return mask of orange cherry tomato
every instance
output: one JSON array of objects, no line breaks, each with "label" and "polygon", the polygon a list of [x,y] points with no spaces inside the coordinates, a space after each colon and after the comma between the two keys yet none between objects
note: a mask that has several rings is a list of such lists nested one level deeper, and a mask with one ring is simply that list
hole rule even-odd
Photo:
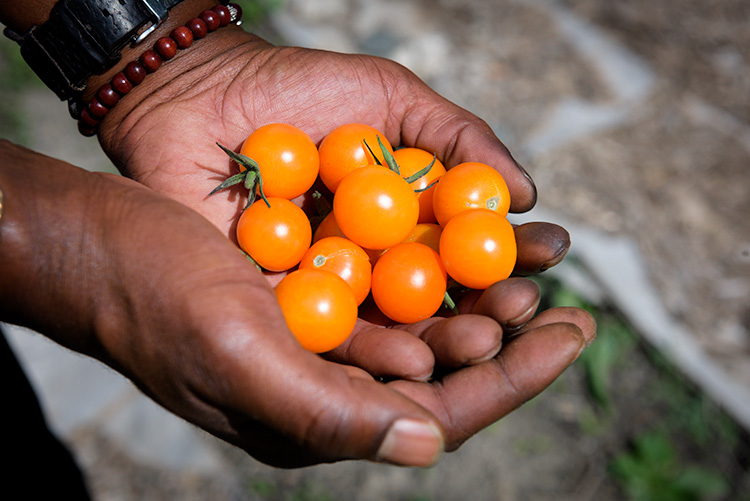
[{"label": "orange cherry tomato", "polygon": [[435,251],[439,253],[439,244],[442,228],[438,224],[432,223],[418,223],[411,233],[404,241],[404,243],[415,242],[426,245]]},{"label": "orange cherry tomato", "polygon": [[306,133],[295,126],[279,123],[272,123],[261,127],[252,132],[242,145],[240,153],[250,158],[258,163],[263,182],[263,189],[266,196],[292,199],[303,194],[309,190],[316,180],[319,172],[319,155],[316,145]]},{"label": "orange cherry tomato", "polygon": [[324,238],[335,236],[346,238],[345,236],[339,227],[334,214],[332,210],[322,220],[317,227],[313,236],[313,243],[314,243]]},{"label": "orange cherry tomato", "polygon": [[373,299],[381,312],[394,321],[401,323],[413,323],[430,317],[438,311],[444,301],[447,284],[446,271],[437,252],[425,245],[418,243],[402,243],[389,249],[382,255],[373,269],[372,286]]},{"label": "orange cherry tomato", "polygon": [[434,161],[429,172],[410,184],[415,191],[424,189],[416,194],[420,205],[419,223],[436,223],[433,207],[433,196],[436,185],[431,186],[429,189],[424,190],[441,177],[446,171],[445,167],[433,154],[418,148],[402,148],[394,151],[393,156],[397,163],[402,177],[407,178],[420,171]]},{"label": "orange cherry tomato", "polygon": [[364,301],[370,292],[372,268],[368,255],[361,247],[347,239],[336,236],[331,236],[319,240],[310,247],[303,257],[299,265],[300,269],[310,268],[330,270],[343,278],[352,288],[358,305]]},{"label": "orange cherry tomato", "polygon": [[433,209],[437,221],[441,226],[445,226],[449,220],[457,214],[467,209],[480,208],[488,209],[496,212],[502,216],[506,216],[510,207],[510,195],[508,187],[501,174],[495,169],[488,165],[477,162],[466,162],[449,169],[440,179],[435,188],[433,196]]},{"label": "orange cherry tomato", "polygon": [[351,287],[340,277],[330,270],[314,269],[298,269],[285,276],[275,288],[276,296],[288,327],[303,347],[315,353],[330,351],[344,342],[351,333],[357,321],[358,307]]},{"label": "orange cherry tomato", "polygon": [[[336,221],[335,215],[332,210],[328,215],[325,216],[316,229],[313,238],[313,244],[324,238],[335,236],[345,238],[347,238],[341,230]],[[376,250],[364,248],[360,246],[368,256],[372,266],[376,262],[378,257],[382,254],[383,250],[381,249]]]},{"label": "orange cherry tomato", "polygon": [[357,169],[346,176],[339,185],[333,201],[333,211],[339,227],[346,237],[365,248],[372,249],[386,249],[403,241],[414,228],[417,223],[419,212],[419,204],[412,188],[403,178],[386,167],[380,166],[368,166]]},{"label": "orange cherry tomato", "polygon": [[512,226],[505,217],[494,211],[487,209],[471,209],[454,216],[443,229],[439,246],[441,259],[449,276],[464,286],[474,289],[485,289],[494,283],[509,277],[515,265],[517,254],[515,235]]},{"label": "orange cherry tomato", "polygon": [[339,184],[346,175],[357,168],[377,163],[364,142],[370,147],[381,164],[385,163],[378,140],[380,139],[388,151],[393,152],[393,148],[383,134],[373,127],[364,124],[350,123],[338,127],[325,136],[318,147],[320,158],[320,177],[324,184],[332,193],[336,192]]},{"label": "orange cherry tomato", "polygon": [[299,206],[284,198],[269,197],[270,209],[263,199],[258,199],[250,207],[243,211],[238,221],[236,233],[239,246],[264,269],[275,272],[288,270],[297,265],[310,246],[312,233],[310,222],[306,215]]}]

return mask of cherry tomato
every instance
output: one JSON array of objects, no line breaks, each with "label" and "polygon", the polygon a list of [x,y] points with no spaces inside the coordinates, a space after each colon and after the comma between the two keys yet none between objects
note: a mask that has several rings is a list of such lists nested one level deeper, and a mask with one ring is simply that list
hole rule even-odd
[{"label": "cherry tomato", "polygon": [[316,145],[306,133],[295,126],[279,123],[272,123],[261,127],[252,132],[242,145],[240,153],[250,158],[258,163],[263,182],[263,189],[266,196],[292,199],[303,194],[309,190],[317,179],[319,168],[319,155]]},{"label": "cherry tomato", "polygon": [[336,236],[345,238],[345,236],[339,227],[334,214],[331,210],[323,219],[316,228],[313,238],[313,243],[314,243],[324,238],[329,237]]},{"label": "cherry tomato", "polygon": [[507,215],[510,205],[510,194],[506,183],[501,174],[495,169],[485,164],[477,162],[466,162],[449,169],[440,179],[435,188],[433,196],[433,209],[437,222],[444,227],[452,217],[465,210],[475,208],[482,208],[492,210],[503,216]]},{"label": "cherry tomato", "polygon": [[442,264],[440,257],[434,250],[420,243],[402,243],[391,248],[382,255],[374,267],[372,281],[372,292],[373,298],[380,311],[394,321],[401,323],[413,323],[430,317],[437,312],[444,300],[447,283],[446,271]]},{"label": "cherry tomato", "polygon": [[352,288],[358,305],[362,303],[370,292],[372,268],[368,255],[361,247],[347,239],[336,236],[331,236],[319,240],[310,247],[303,257],[299,265],[300,269],[310,268],[330,270],[343,278]]},{"label": "cherry tomato", "polygon": [[351,287],[339,276],[328,270],[310,268],[296,270],[285,276],[275,288],[276,296],[285,318],[288,327],[303,347],[315,353],[330,351],[344,342],[351,333],[357,321],[358,307]]},{"label": "cherry tomato", "polygon": [[443,229],[440,240],[439,253],[448,275],[461,284],[472,289],[485,289],[494,283],[509,277],[515,265],[517,252],[514,230],[506,218],[498,213],[487,209],[471,209],[454,216]]},{"label": "cherry tomato", "polygon": [[404,241],[404,243],[415,242],[426,245],[435,251],[439,253],[439,244],[442,228],[438,224],[432,223],[419,223]]},{"label": "cherry tomato", "polygon": [[357,169],[346,176],[339,185],[333,201],[333,211],[339,227],[346,237],[365,248],[372,249],[386,249],[403,241],[415,227],[419,213],[419,204],[412,188],[403,178],[386,167],[380,166],[368,166]]},{"label": "cherry tomato", "polygon": [[378,141],[378,137],[389,152],[393,153],[393,148],[383,134],[373,127],[364,124],[350,123],[338,127],[325,136],[318,147],[320,158],[320,177],[324,184],[332,193],[336,192],[339,184],[346,175],[357,168],[377,163],[367,146],[374,152],[380,163],[384,165],[384,159]]},{"label": "cherry tomato", "polygon": [[[345,238],[347,238],[339,227],[334,214],[332,210],[328,215],[325,216],[316,229],[313,238],[313,243],[317,242],[323,238],[335,236]],[[381,249],[368,249],[360,246],[369,257],[372,267],[380,255],[384,251]]]},{"label": "cherry tomato", "polygon": [[425,189],[441,177],[446,171],[443,165],[433,154],[418,148],[402,148],[394,151],[393,156],[397,163],[402,177],[407,178],[420,171],[434,161],[428,173],[411,183],[412,188],[416,191],[421,190],[416,194],[420,205],[419,223],[436,223],[433,207],[433,196],[436,185],[431,186],[429,189]]},{"label": "cherry tomato", "polygon": [[312,232],[309,220],[300,207],[287,199],[275,197],[269,197],[270,209],[263,199],[258,199],[250,207],[243,211],[238,221],[236,233],[239,246],[263,268],[272,271],[285,271],[297,265],[310,245]]}]

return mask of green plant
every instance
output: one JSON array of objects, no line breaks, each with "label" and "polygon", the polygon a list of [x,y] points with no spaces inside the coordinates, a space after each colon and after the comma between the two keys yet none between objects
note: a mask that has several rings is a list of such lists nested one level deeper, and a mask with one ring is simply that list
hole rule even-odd
[{"label": "green plant", "polygon": [[610,465],[611,470],[618,480],[630,499],[642,501],[689,501],[725,495],[730,489],[728,483],[722,475],[712,469],[696,464],[683,464],[675,448],[666,432],[658,431],[651,431],[634,438],[631,449],[617,456]]},{"label": "green plant", "polygon": [[259,23],[271,13],[281,7],[283,1],[279,0],[234,0],[243,10],[243,23],[251,27]]}]

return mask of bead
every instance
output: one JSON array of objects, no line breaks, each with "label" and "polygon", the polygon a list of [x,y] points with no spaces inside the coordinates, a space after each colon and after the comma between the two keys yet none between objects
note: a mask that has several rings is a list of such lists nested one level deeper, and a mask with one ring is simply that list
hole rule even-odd
[{"label": "bead", "polygon": [[194,41],[203,38],[210,32],[234,22],[238,24],[242,16],[242,9],[237,3],[229,3],[225,5],[217,5],[211,9],[203,11],[200,16],[192,19],[183,26],[179,26],[172,30],[169,37],[163,37],[157,40],[152,49],[146,50],[138,59],[127,64],[123,70],[115,75],[110,82],[101,86],[96,94],[80,112],[80,118],[77,125],[81,134],[85,136],[92,136],[96,134],[100,121],[119,100],[145,79],[146,75],[154,72],[160,67],[162,63],[175,57],[178,50],[190,47]]},{"label": "bead", "polygon": [[220,19],[218,15],[214,11],[210,10],[205,10],[199,17],[205,22],[207,26],[208,32],[212,32],[220,27]]},{"label": "bead", "polygon": [[123,71],[125,75],[128,79],[133,85],[137,85],[141,83],[144,79],[146,75],[146,71],[144,67],[140,64],[134,61],[127,64]]},{"label": "bead", "polygon": [[228,7],[230,11],[234,10],[234,15],[232,20],[236,22],[242,18],[243,13],[242,9],[240,5],[236,3],[230,3],[226,6]]},{"label": "bead", "polygon": [[148,49],[140,56],[139,61],[142,66],[143,66],[147,73],[153,73],[161,66],[162,62],[162,58],[156,51],[152,49]]},{"label": "bead", "polygon": [[178,49],[183,49],[187,48],[192,44],[194,39],[192,31],[186,26],[178,26],[171,32],[170,37],[176,42]]},{"label": "bead", "polygon": [[159,54],[164,61],[169,60],[175,56],[177,50],[177,46],[175,41],[168,37],[162,37],[155,44],[154,48]]},{"label": "bead", "polygon": [[118,72],[112,79],[111,84],[113,88],[116,92],[122,96],[128,93],[133,88],[133,84],[129,81],[123,72]]},{"label": "bead", "polygon": [[90,114],[87,108],[84,108],[81,113],[81,117],[79,122],[89,127],[94,127],[98,126],[100,120]]},{"label": "bead", "polygon": [[102,118],[110,110],[100,103],[97,98],[92,98],[87,107],[88,111],[93,117]]},{"label": "bead", "polygon": [[95,126],[90,126],[85,124],[81,121],[79,121],[78,124],[78,129],[81,134],[86,137],[91,137],[95,135],[96,133],[97,127]]},{"label": "bead", "polygon": [[194,39],[200,39],[206,36],[208,29],[205,21],[199,18],[194,18],[188,22],[186,26],[190,29],[193,34]]},{"label": "bead", "polygon": [[219,16],[220,22],[221,27],[227,26],[231,21],[231,13],[227,7],[223,5],[217,5],[211,9]]},{"label": "bead", "polygon": [[104,105],[111,108],[119,101],[120,97],[115,91],[110,84],[105,84],[100,87],[97,93],[97,99]]}]

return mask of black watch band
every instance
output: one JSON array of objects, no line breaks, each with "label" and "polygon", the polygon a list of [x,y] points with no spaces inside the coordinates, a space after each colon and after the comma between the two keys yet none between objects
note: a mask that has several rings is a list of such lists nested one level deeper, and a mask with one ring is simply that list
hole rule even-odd
[{"label": "black watch band", "polygon": [[21,53],[26,62],[48,87],[62,100],[75,101],[81,96],[85,88],[86,79],[92,75],[100,73],[115,65],[121,58],[120,51],[130,43],[137,44],[167,17],[168,10],[183,0],[59,0],[52,9],[48,21],[40,26],[32,27],[21,39]]}]

